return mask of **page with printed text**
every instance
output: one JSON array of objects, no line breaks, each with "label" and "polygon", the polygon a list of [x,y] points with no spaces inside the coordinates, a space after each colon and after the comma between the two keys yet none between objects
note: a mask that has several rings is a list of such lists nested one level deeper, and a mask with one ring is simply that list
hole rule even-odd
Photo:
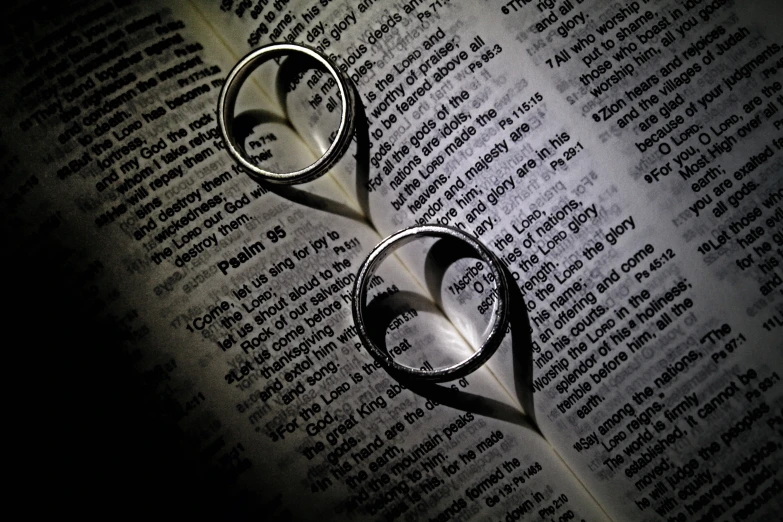
[{"label": "page with printed text", "polygon": [[[780,511],[781,285],[781,87],[780,6],[776,3],[547,1],[535,2],[299,2],[268,18],[249,16],[240,4],[204,7],[217,24],[232,27],[230,43],[247,50],[267,41],[298,41],[323,51],[354,80],[368,120],[369,168],[349,159],[338,167],[341,185],[368,209],[370,222],[383,235],[413,224],[439,223],[458,227],[486,242],[507,266],[524,298],[531,332],[533,413],[544,436],[614,520],[758,519]],[[466,287],[480,293],[488,283],[468,273],[441,291],[446,313],[475,347],[480,339],[472,325],[491,311],[492,298],[465,310]],[[512,335],[489,366],[512,396],[517,392]],[[419,282],[427,281],[425,249],[412,249],[399,255]],[[334,86],[313,80],[308,104],[327,113]]]}]

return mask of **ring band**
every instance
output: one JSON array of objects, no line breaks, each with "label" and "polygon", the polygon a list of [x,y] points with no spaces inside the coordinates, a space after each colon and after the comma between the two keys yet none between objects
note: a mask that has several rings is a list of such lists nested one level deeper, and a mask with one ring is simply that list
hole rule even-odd
[{"label": "ring band", "polygon": [[[509,292],[505,275],[499,261],[480,241],[456,228],[438,225],[425,225],[406,228],[389,236],[377,245],[360,267],[353,290],[352,312],[357,333],[365,347],[376,361],[391,373],[396,373],[408,378],[432,382],[444,382],[458,379],[471,373],[483,365],[494,353],[501,343],[509,322],[509,312],[508,308]],[[461,362],[451,366],[435,370],[418,369],[397,363],[388,353],[377,347],[370,337],[364,318],[364,310],[368,292],[368,284],[375,271],[382,261],[400,247],[424,236],[457,239],[468,244],[488,266],[493,276],[492,290],[497,299],[497,305],[494,310],[492,325],[488,336],[476,353]]]},{"label": "ring band", "polygon": [[[310,181],[324,174],[340,159],[347,149],[353,136],[355,124],[355,98],[349,78],[337,68],[332,65],[321,53],[301,44],[272,44],[254,50],[241,59],[230,72],[220,94],[218,104],[218,122],[222,138],[230,155],[255,179],[281,184],[296,184]],[[342,104],[340,125],[336,137],[323,155],[311,165],[293,172],[279,173],[264,170],[253,164],[241,145],[237,143],[232,127],[235,115],[235,105],[241,87],[254,70],[263,63],[271,59],[296,53],[301,53],[316,61],[326,69],[336,81],[340,94]]]}]

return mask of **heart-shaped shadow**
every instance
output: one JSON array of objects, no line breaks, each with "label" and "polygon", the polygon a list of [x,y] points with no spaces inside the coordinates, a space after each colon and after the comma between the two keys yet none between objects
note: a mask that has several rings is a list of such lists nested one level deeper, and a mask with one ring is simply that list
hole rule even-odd
[{"label": "heart-shaped shadow", "polygon": [[[390,370],[389,375],[406,388],[423,397],[439,404],[460,410],[513,423],[538,432],[534,417],[526,414],[510,405],[495,399],[462,390],[455,386],[448,386],[420,381]],[[418,311],[430,311],[442,313],[431,299],[419,293],[407,291],[400,291],[391,295],[371,300],[365,309],[366,324],[370,338],[381,351],[387,351],[386,334],[387,329],[398,316],[412,308]],[[515,367],[518,362],[515,351]]]},{"label": "heart-shaped shadow", "polygon": [[[311,148],[315,157],[322,155],[332,142],[329,138],[319,134],[312,126],[303,127],[294,122],[302,120],[293,114],[288,99],[292,86],[296,84],[307,74],[314,70],[319,70],[328,75],[325,68],[315,60],[303,54],[292,54],[280,63],[275,80],[275,93],[282,112],[283,116],[261,109],[246,110],[239,113],[233,120],[232,130],[238,143],[244,144],[258,126],[271,123],[284,125],[295,133]],[[281,185],[253,179],[266,190],[294,203],[366,223],[369,218],[369,197],[368,186],[370,159],[369,129],[365,111],[354,85],[349,80],[348,87],[353,90],[355,102],[355,131],[356,153],[352,156],[355,160],[356,190],[360,212],[341,202],[288,185]],[[345,169],[345,157],[341,161]]]},{"label": "heart-shaped shadow", "polygon": [[[492,399],[450,387],[418,381],[405,375],[390,372],[390,376],[409,389],[426,398],[457,409],[500,419],[538,430],[533,393],[533,353],[529,319],[524,299],[510,272],[502,263],[498,262],[509,284],[509,308],[510,320],[506,336],[510,337],[504,344],[510,342],[516,398],[524,410],[524,414],[511,406]],[[442,299],[443,281],[448,268],[463,259],[476,260],[476,254],[467,244],[452,238],[442,238],[434,242],[428,251],[424,264],[425,283],[431,298],[414,292],[401,291],[380,299],[370,300],[365,311],[369,336],[382,351],[387,351],[386,338],[387,327],[399,316],[412,308],[418,311],[428,311],[443,314]]]},{"label": "heart-shaped shadow", "polygon": [[[533,396],[533,346],[529,319],[524,298],[507,267],[498,261],[508,283],[509,295],[509,312],[510,316],[508,333],[511,337],[512,362],[516,397],[533,423],[537,425]],[[425,281],[427,289],[440,305],[443,279],[449,267],[462,259],[476,259],[476,254],[466,243],[450,238],[441,238],[432,245],[427,254],[425,262]]]}]

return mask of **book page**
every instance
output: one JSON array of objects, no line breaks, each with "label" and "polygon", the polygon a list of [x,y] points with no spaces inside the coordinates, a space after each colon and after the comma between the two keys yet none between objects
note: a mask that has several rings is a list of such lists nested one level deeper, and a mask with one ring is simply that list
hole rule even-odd
[{"label": "book page", "polygon": [[[55,485],[52,495],[83,513],[109,497],[128,510],[186,513],[260,514],[266,519],[326,519],[445,520],[493,516],[520,521],[555,517],[601,521],[603,513],[486,369],[429,396],[408,390],[389,377],[360,346],[349,311],[356,268],[381,237],[361,218],[361,208],[329,177],[289,190],[254,183],[230,161],[217,132],[215,109],[223,77],[239,58],[196,10],[181,4],[85,3],[63,7],[22,3],[7,14],[3,101],[4,226],[18,261],[19,307],[11,317],[35,353],[51,344],[60,347],[49,382],[63,382],[60,403],[35,432],[37,465]],[[265,111],[265,120],[247,136],[247,145],[268,168],[288,170],[315,156],[285,118],[279,103],[252,88],[237,109]],[[438,354],[471,352],[468,343],[436,309],[408,309],[389,329],[388,350],[404,352],[411,347],[429,347],[424,363],[439,364]],[[423,290],[393,257],[372,278],[370,296],[379,299]],[[143,416],[156,419],[137,431],[118,421],[121,430],[109,431],[103,423],[125,414],[123,403],[142,403]],[[139,467],[127,453],[149,467],[141,478],[129,473]],[[63,429],[54,438],[51,419],[61,416]],[[127,365],[132,367],[136,386],[126,388]],[[101,469],[74,483],[74,472]],[[62,400],[63,396],[80,396],[84,402]],[[139,396],[122,402],[121,394]]]},{"label": "book page", "polygon": [[[532,337],[534,416],[545,435],[614,520],[640,520],[711,518],[749,519],[779,512],[781,324],[780,213],[781,88],[780,5],[775,2],[626,2],[547,0],[539,2],[404,2],[397,4],[300,2],[288,22],[266,23],[243,18],[245,30],[234,39],[255,46],[254,35],[267,34],[272,41],[301,40],[329,54],[355,81],[369,121],[370,166],[343,164],[342,185],[366,205],[373,224],[382,235],[419,222],[454,225],[485,241],[507,265],[525,299]],[[489,365],[511,394],[517,393],[511,339]],[[417,251],[401,257],[420,282],[426,281],[424,254]],[[474,317],[449,308],[454,323],[469,324]]]}]

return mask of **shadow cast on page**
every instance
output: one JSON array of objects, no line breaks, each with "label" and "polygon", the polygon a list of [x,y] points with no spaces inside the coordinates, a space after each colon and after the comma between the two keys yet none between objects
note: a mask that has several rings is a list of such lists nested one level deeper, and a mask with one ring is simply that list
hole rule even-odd
[{"label": "shadow cast on page", "polygon": [[[365,216],[345,204],[292,186],[265,182],[250,177],[267,191],[275,194],[293,203],[348,218],[359,222],[366,223]],[[268,111],[259,109],[243,111],[235,117],[232,128],[236,139],[238,143],[244,143],[255,127],[263,124],[276,123],[285,125],[295,131],[289,120]],[[240,164],[239,169],[247,173]]]},{"label": "shadow cast on page", "polygon": [[365,108],[359,97],[358,91],[351,83],[351,87],[354,91],[356,98],[356,123],[355,136],[357,144],[355,159],[356,161],[356,194],[359,205],[367,219],[371,221],[372,217],[370,213],[369,194],[370,168],[370,152],[371,148],[369,132],[369,125]]},{"label": "shadow cast on page", "polygon": [[[371,148],[368,118],[358,90],[352,82],[348,80],[346,88],[351,89],[355,103],[354,125],[355,123],[354,138],[356,143],[355,162],[355,190],[359,207],[367,220],[371,219],[369,203],[369,188]],[[301,75],[308,71],[316,69],[328,74],[323,66],[315,60],[302,55],[302,59],[287,59],[281,64],[276,81],[277,96],[286,117],[290,118],[288,109],[287,98],[290,85]]]},{"label": "shadow cast on page", "polygon": [[[529,420],[520,410],[500,401],[458,389],[413,379],[393,371],[388,371],[389,375],[401,385],[419,395],[436,403],[459,410],[509,422],[536,431],[535,427],[530,424]],[[418,311],[430,311],[436,313],[441,313],[440,309],[428,298],[418,293],[407,291],[399,291],[389,296],[373,299],[367,306],[365,312],[367,330],[371,339],[380,350],[387,352],[385,335],[388,327],[399,315],[412,308]]]},{"label": "shadow cast on page", "polygon": [[[511,346],[514,382],[517,398],[533,424],[537,426],[533,392],[533,346],[529,319],[524,298],[508,268],[498,260],[498,264],[502,267],[509,289],[509,331],[511,335]],[[442,293],[444,275],[450,266],[462,259],[477,259],[476,253],[465,243],[453,238],[441,238],[432,245],[425,260],[425,283],[430,295],[434,296],[440,306],[442,302]]]}]

